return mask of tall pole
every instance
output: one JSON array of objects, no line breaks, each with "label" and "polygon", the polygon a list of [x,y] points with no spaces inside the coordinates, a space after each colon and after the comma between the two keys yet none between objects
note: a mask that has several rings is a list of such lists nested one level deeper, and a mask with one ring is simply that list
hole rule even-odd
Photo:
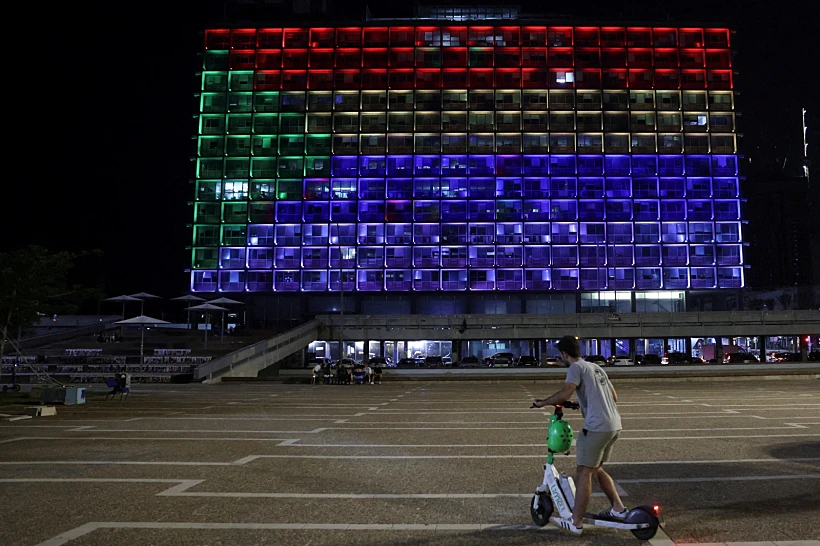
[{"label": "tall pole", "polygon": [[143,323],[141,326],[141,332],[140,353],[140,365],[144,365],[144,336],[145,326]]},{"label": "tall pole", "polygon": [[804,176],[807,182],[807,186],[810,187],[810,183],[809,162],[807,148],[808,148],[807,137],[807,128],[806,117],[807,111],[804,107],[802,110],[803,132],[803,150],[804,154],[803,165],[803,170]]},{"label": "tall pole", "polygon": [[345,355],[344,352],[344,285],[343,262],[343,256],[341,242],[341,234],[339,225],[337,222],[337,234],[339,239],[340,261],[340,324],[339,328],[340,340],[340,364]]}]

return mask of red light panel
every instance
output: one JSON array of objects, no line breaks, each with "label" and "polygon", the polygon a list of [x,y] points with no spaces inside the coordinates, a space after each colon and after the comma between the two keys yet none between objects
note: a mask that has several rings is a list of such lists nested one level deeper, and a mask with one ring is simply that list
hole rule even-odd
[{"label": "red light panel", "polygon": [[226,29],[210,29],[205,31],[205,35],[204,46],[206,50],[227,50],[230,46],[230,30]]},{"label": "red light panel", "polygon": [[281,58],[281,50],[259,50],[256,55],[256,68],[262,70],[277,69],[281,68],[282,63]]},{"label": "red light panel", "polygon": [[276,49],[281,48],[283,44],[282,37],[282,29],[260,29],[257,34],[257,48],[265,48]]}]

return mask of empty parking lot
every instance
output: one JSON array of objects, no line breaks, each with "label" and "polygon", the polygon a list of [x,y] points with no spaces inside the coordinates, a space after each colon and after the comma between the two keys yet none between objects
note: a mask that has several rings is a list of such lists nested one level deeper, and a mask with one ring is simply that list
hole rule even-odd
[{"label": "empty parking lot", "polygon": [[[0,545],[211,544],[410,545],[513,544],[637,544],[630,533],[588,527],[580,539],[551,527],[535,529],[529,518],[528,502],[543,473],[547,411],[528,409],[532,398],[552,394],[560,382],[489,383],[434,382],[352,386],[318,386],[271,383],[138,387],[126,401],[93,399],[83,406],[58,407],[58,416],[0,424],[0,496],[3,508]],[[609,466],[627,505],[660,504],[665,524],[652,545],[798,541],[798,545],[820,544],[820,396],[817,381],[711,381],[672,382],[630,381],[617,384],[625,429]],[[575,454],[556,460],[560,470],[572,472]],[[569,423],[580,430],[581,415],[568,411]],[[604,499],[597,495],[591,508],[604,508]]]}]

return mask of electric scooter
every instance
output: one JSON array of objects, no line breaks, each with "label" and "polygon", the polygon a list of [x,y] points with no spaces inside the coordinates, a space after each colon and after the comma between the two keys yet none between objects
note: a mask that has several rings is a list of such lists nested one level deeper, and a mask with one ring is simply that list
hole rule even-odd
[{"label": "electric scooter", "polygon": [[[578,409],[577,403],[567,401],[563,404],[555,406],[555,412],[549,419],[550,424],[547,436],[548,456],[542,484],[537,487],[531,502],[530,511],[533,522],[540,527],[547,525],[555,509],[562,518],[571,518],[575,502],[575,481],[570,477],[559,473],[553,464],[555,453],[569,453],[573,438],[572,428],[563,418],[563,408]],[[655,536],[660,525],[659,507],[656,505],[652,507],[640,506],[629,511],[623,520],[612,519],[593,514],[587,513],[583,521],[585,525],[611,528],[631,531],[634,536],[641,540],[649,540]]]}]

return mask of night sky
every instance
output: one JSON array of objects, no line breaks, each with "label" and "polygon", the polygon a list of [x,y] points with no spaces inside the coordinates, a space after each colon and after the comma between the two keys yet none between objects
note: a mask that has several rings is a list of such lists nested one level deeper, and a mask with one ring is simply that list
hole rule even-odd
[{"label": "night sky", "polygon": [[[188,182],[195,170],[192,163],[197,61],[200,31],[206,24],[220,24],[222,2],[179,0],[172,11],[161,11],[162,4],[120,4],[115,14],[103,7],[71,5],[71,13],[55,13],[47,29],[29,28],[42,36],[30,62],[39,67],[22,78],[19,97],[33,112],[34,122],[8,134],[21,139],[14,146],[25,158],[35,146],[32,175],[6,179],[0,226],[0,250],[36,243],[57,250],[103,249],[104,257],[81,270],[88,283],[102,285],[109,295],[144,291],[173,296],[186,293],[189,239],[193,188]],[[548,2],[519,3],[528,11],[627,21],[665,19],[686,22],[721,22],[737,30],[733,43],[738,52],[735,83],[740,92],[741,151],[759,165],[789,156],[789,165],[797,166],[802,150],[801,107],[807,107],[818,121],[818,48],[816,11],[787,11],[791,6],[759,1],[662,3],[644,2],[609,2],[594,10],[594,2],[563,2],[552,10]],[[350,19],[362,18],[364,2],[345,0],[345,12]],[[370,11],[379,16],[397,15],[372,6]],[[815,160],[814,178],[820,186],[820,161]],[[820,144],[815,137],[813,152],[815,159]],[[61,17],[72,24],[57,24]]]}]

